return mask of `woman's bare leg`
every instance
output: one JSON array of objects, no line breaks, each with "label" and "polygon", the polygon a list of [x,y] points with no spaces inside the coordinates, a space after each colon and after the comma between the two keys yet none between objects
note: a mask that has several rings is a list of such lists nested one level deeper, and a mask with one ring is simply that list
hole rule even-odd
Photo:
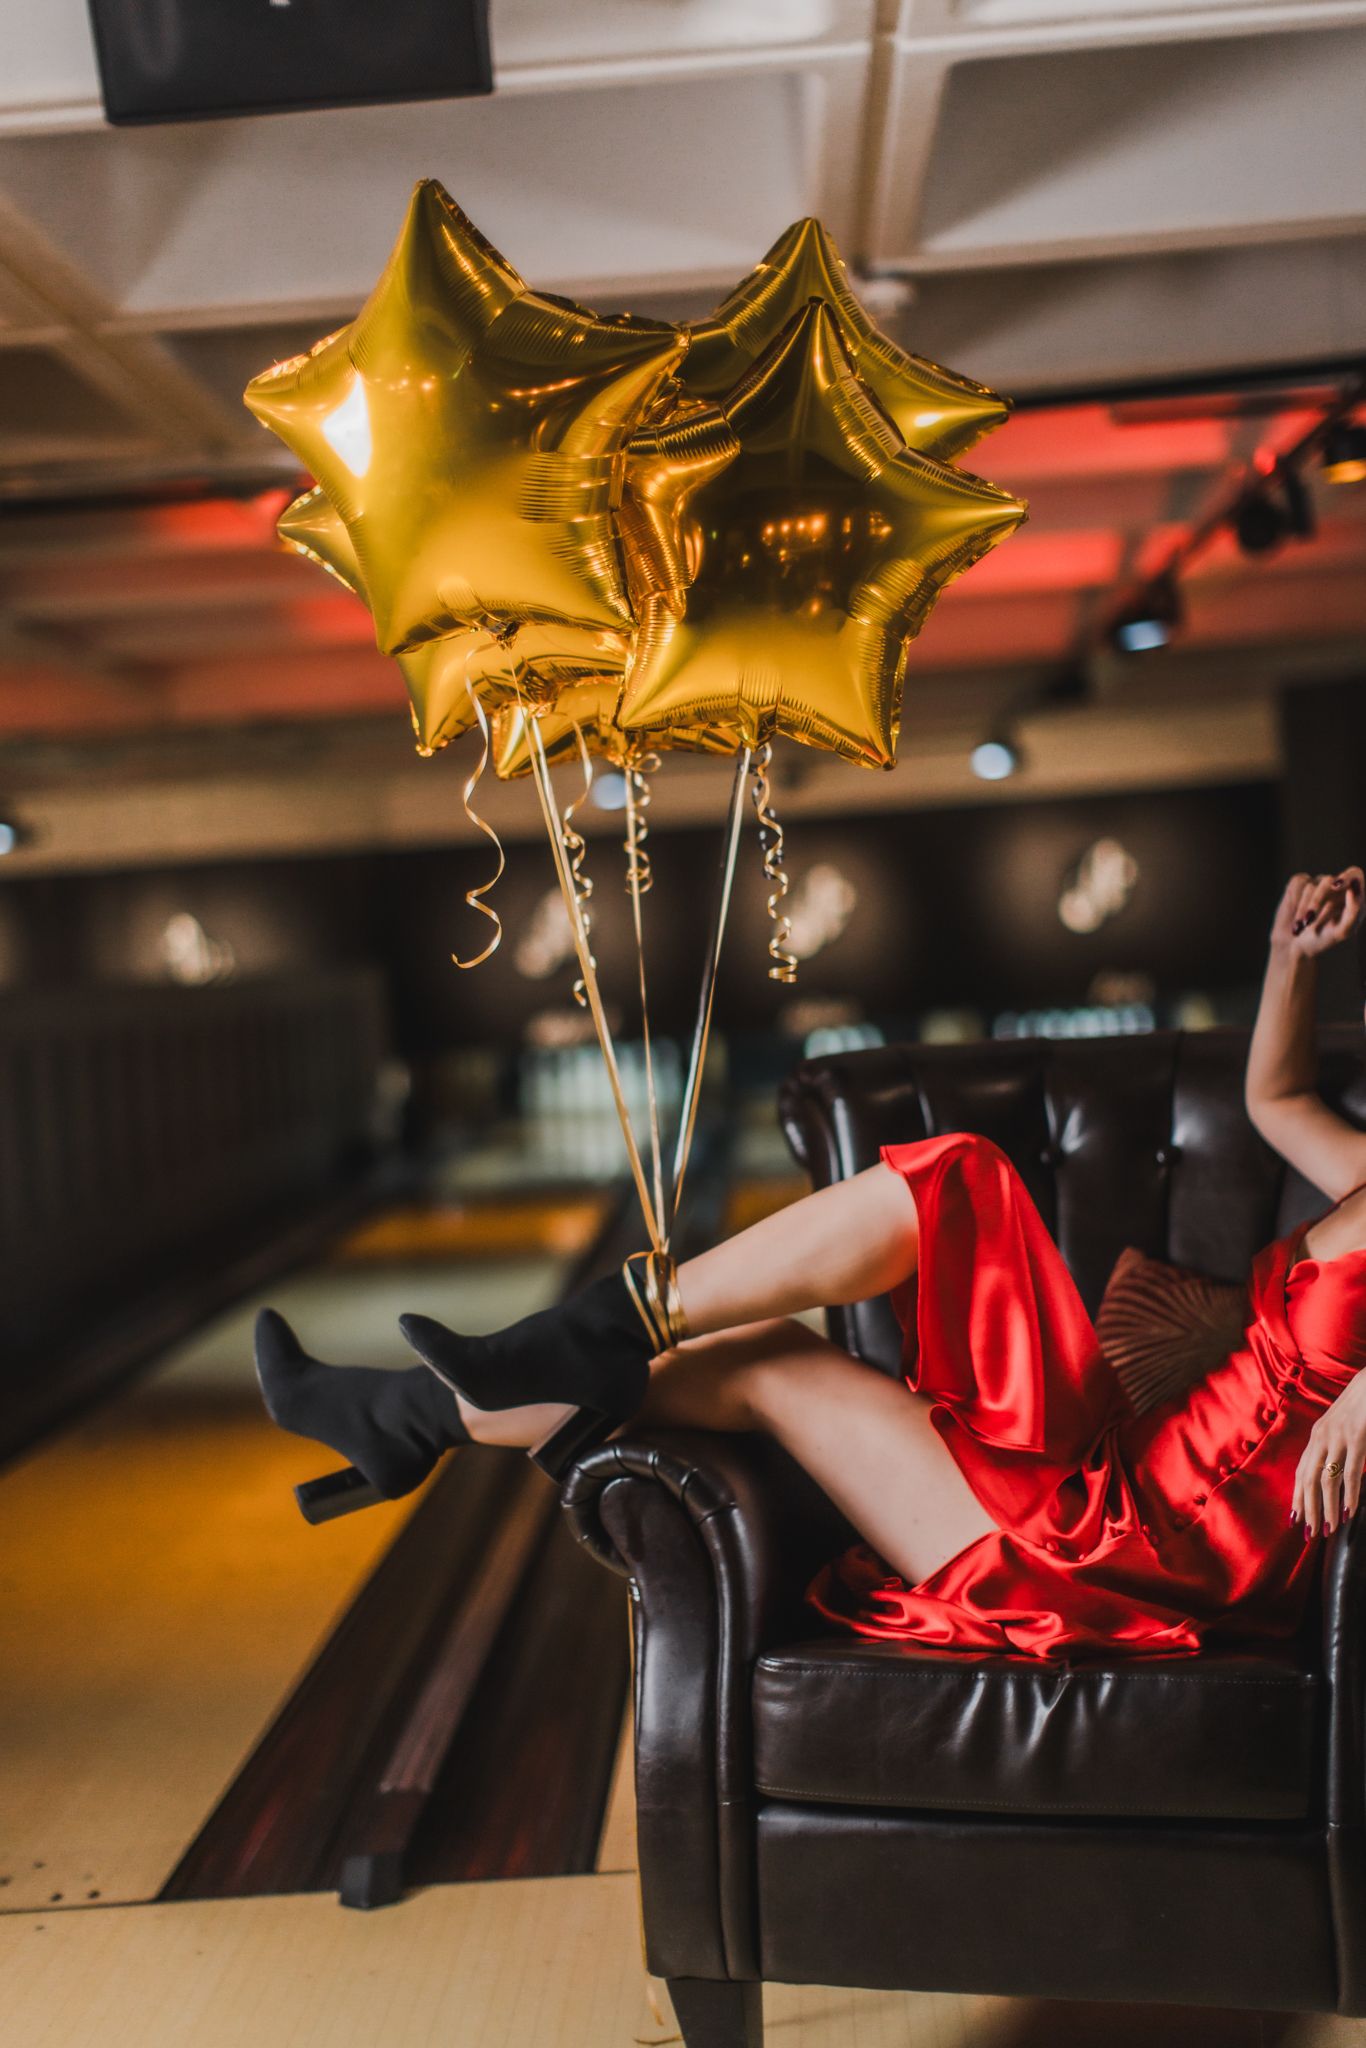
[{"label": "woman's bare leg", "polygon": [[678,1285],[691,1333],[701,1335],[820,1307],[839,1306],[878,1296],[911,1276],[917,1266],[919,1238],[916,1204],[903,1177],[881,1163],[802,1199],[679,1266]]},{"label": "woman's bare leg", "polygon": [[[761,1430],[773,1435],[811,1475],[870,1545],[910,1583],[918,1583],[968,1544],[995,1529],[931,1421],[930,1403],[912,1394],[904,1382],[861,1363],[803,1325],[784,1318],[691,1340],[654,1360],[646,1401],[632,1422],[731,1431]],[[461,1401],[462,1411],[477,1440],[526,1447],[541,1441],[571,1411],[548,1405],[485,1413]]]},{"label": "woman's bare leg", "polygon": [[[913,1199],[902,1177],[882,1163],[802,1199],[683,1264],[678,1271],[679,1294],[694,1338],[726,1330],[733,1336],[740,1326],[875,1297],[912,1275],[918,1258],[918,1219]],[[556,1403],[485,1412],[458,1396],[462,1419],[477,1442],[517,1447],[536,1446],[573,1411]],[[713,1428],[754,1427],[754,1423],[708,1422],[696,1414],[688,1419]],[[668,1356],[701,1363],[691,1342]]]},{"label": "woman's bare leg", "polygon": [[800,1323],[779,1319],[692,1340],[655,1361],[646,1401],[635,1422],[734,1430],[757,1429],[772,1435],[805,1468],[876,1552],[910,1583],[918,1583],[968,1544],[997,1528],[973,1493],[932,1422],[930,1404],[910,1391],[905,1382],[866,1365]]}]

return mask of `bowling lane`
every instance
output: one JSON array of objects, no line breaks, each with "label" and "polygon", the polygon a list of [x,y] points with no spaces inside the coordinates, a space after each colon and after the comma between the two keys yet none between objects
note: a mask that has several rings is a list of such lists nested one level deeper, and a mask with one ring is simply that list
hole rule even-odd
[{"label": "bowling lane", "polygon": [[[290,1487],[328,1465],[329,1454],[273,1429],[260,1409],[249,1358],[254,1301],[220,1317],[162,1358],[129,1390],[0,1475],[0,1671],[0,1911],[152,1898],[288,1690],[414,1505],[410,1498],[309,1530],[297,1515]],[[325,1261],[272,1288],[269,1295],[321,1356],[402,1366],[412,1361],[394,1326],[400,1310],[428,1311],[470,1329],[490,1328],[555,1298],[575,1252],[592,1237],[606,1209],[601,1190],[465,1195],[459,1173],[440,1176],[431,1201],[375,1218]]]}]

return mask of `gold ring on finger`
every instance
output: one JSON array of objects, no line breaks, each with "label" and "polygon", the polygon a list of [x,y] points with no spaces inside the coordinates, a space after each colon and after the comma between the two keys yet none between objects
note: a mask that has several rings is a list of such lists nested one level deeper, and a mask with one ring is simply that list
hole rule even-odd
[{"label": "gold ring on finger", "polygon": [[1344,1471],[1344,1464],[1340,1461],[1333,1461],[1326,1464],[1324,1468],[1325,1476],[1336,1476],[1340,1474]]}]

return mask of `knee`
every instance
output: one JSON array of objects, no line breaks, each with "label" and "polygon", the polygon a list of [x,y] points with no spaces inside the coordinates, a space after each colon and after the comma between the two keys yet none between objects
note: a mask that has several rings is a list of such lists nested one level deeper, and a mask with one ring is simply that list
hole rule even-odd
[{"label": "knee", "polygon": [[792,1392],[794,1372],[830,1349],[827,1340],[794,1319],[780,1318],[748,1327],[744,1356],[737,1361],[737,1392],[751,1418],[751,1427],[763,1429],[771,1428]]}]

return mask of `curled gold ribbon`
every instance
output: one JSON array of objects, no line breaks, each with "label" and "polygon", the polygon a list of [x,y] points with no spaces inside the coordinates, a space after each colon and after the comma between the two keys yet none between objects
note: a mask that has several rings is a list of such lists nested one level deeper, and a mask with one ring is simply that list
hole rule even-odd
[{"label": "curled gold ribbon", "polygon": [[631,796],[631,828],[628,832],[626,886],[633,895],[642,896],[650,891],[653,885],[652,859],[645,846],[649,835],[648,812],[652,797],[649,778],[661,766],[659,753],[647,751],[628,761],[624,769]]},{"label": "curled gold ribbon", "polygon": [[767,900],[768,915],[773,927],[767,950],[774,964],[767,970],[769,978],[786,985],[796,983],[798,958],[788,947],[792,923],[781,908],[790,888],[790,878],[783,863],[784,831],[772,807],[768,772],[772,756],[771,743],[764,743],[755,752],[752,765],[752,799],[758,822],[764,874],[775,885]]},{"label": "curled gold ribbon", "polygon": [[[582,728],[576,721],[573,728],[580,756],[583,774],[583,787],[579,795],[566,805],[561,815],[561,831],[575,897],[585,936],[591,932],[591,919],[588,906],[595,885],[584,867],[588,843],[573,823],[576,813],[589,796],[593,783],[594,769]],[[572,991],[575,1002],[581,1007],[587,1007],[588,1000],[586,982],[581,975],[575,982]],[[597,966],[590,952],[590,961]]]},{"label": "curled gold ribbon", "polygon": [[465,895],[466,904],[493,923],[494,934],[484,949],[472,958],[463,960],[454,951],[451,956],[453,963],[462,970],[478,967],[497,950],[503,935],[502,921],[497,912],[481,899],[501,880],[506,865],[504,851],[497,833],[475,810],[471,801],[476,786],[488,767],[491,751],[491,737],[488,719],[476,690],[467,675],[466,687],[472,709],[481,733],[482,747],[480,760],[465,781],[462,801],[466,816],[492,844],[497,854],[497,867],[488,880],[469,889]]}]

